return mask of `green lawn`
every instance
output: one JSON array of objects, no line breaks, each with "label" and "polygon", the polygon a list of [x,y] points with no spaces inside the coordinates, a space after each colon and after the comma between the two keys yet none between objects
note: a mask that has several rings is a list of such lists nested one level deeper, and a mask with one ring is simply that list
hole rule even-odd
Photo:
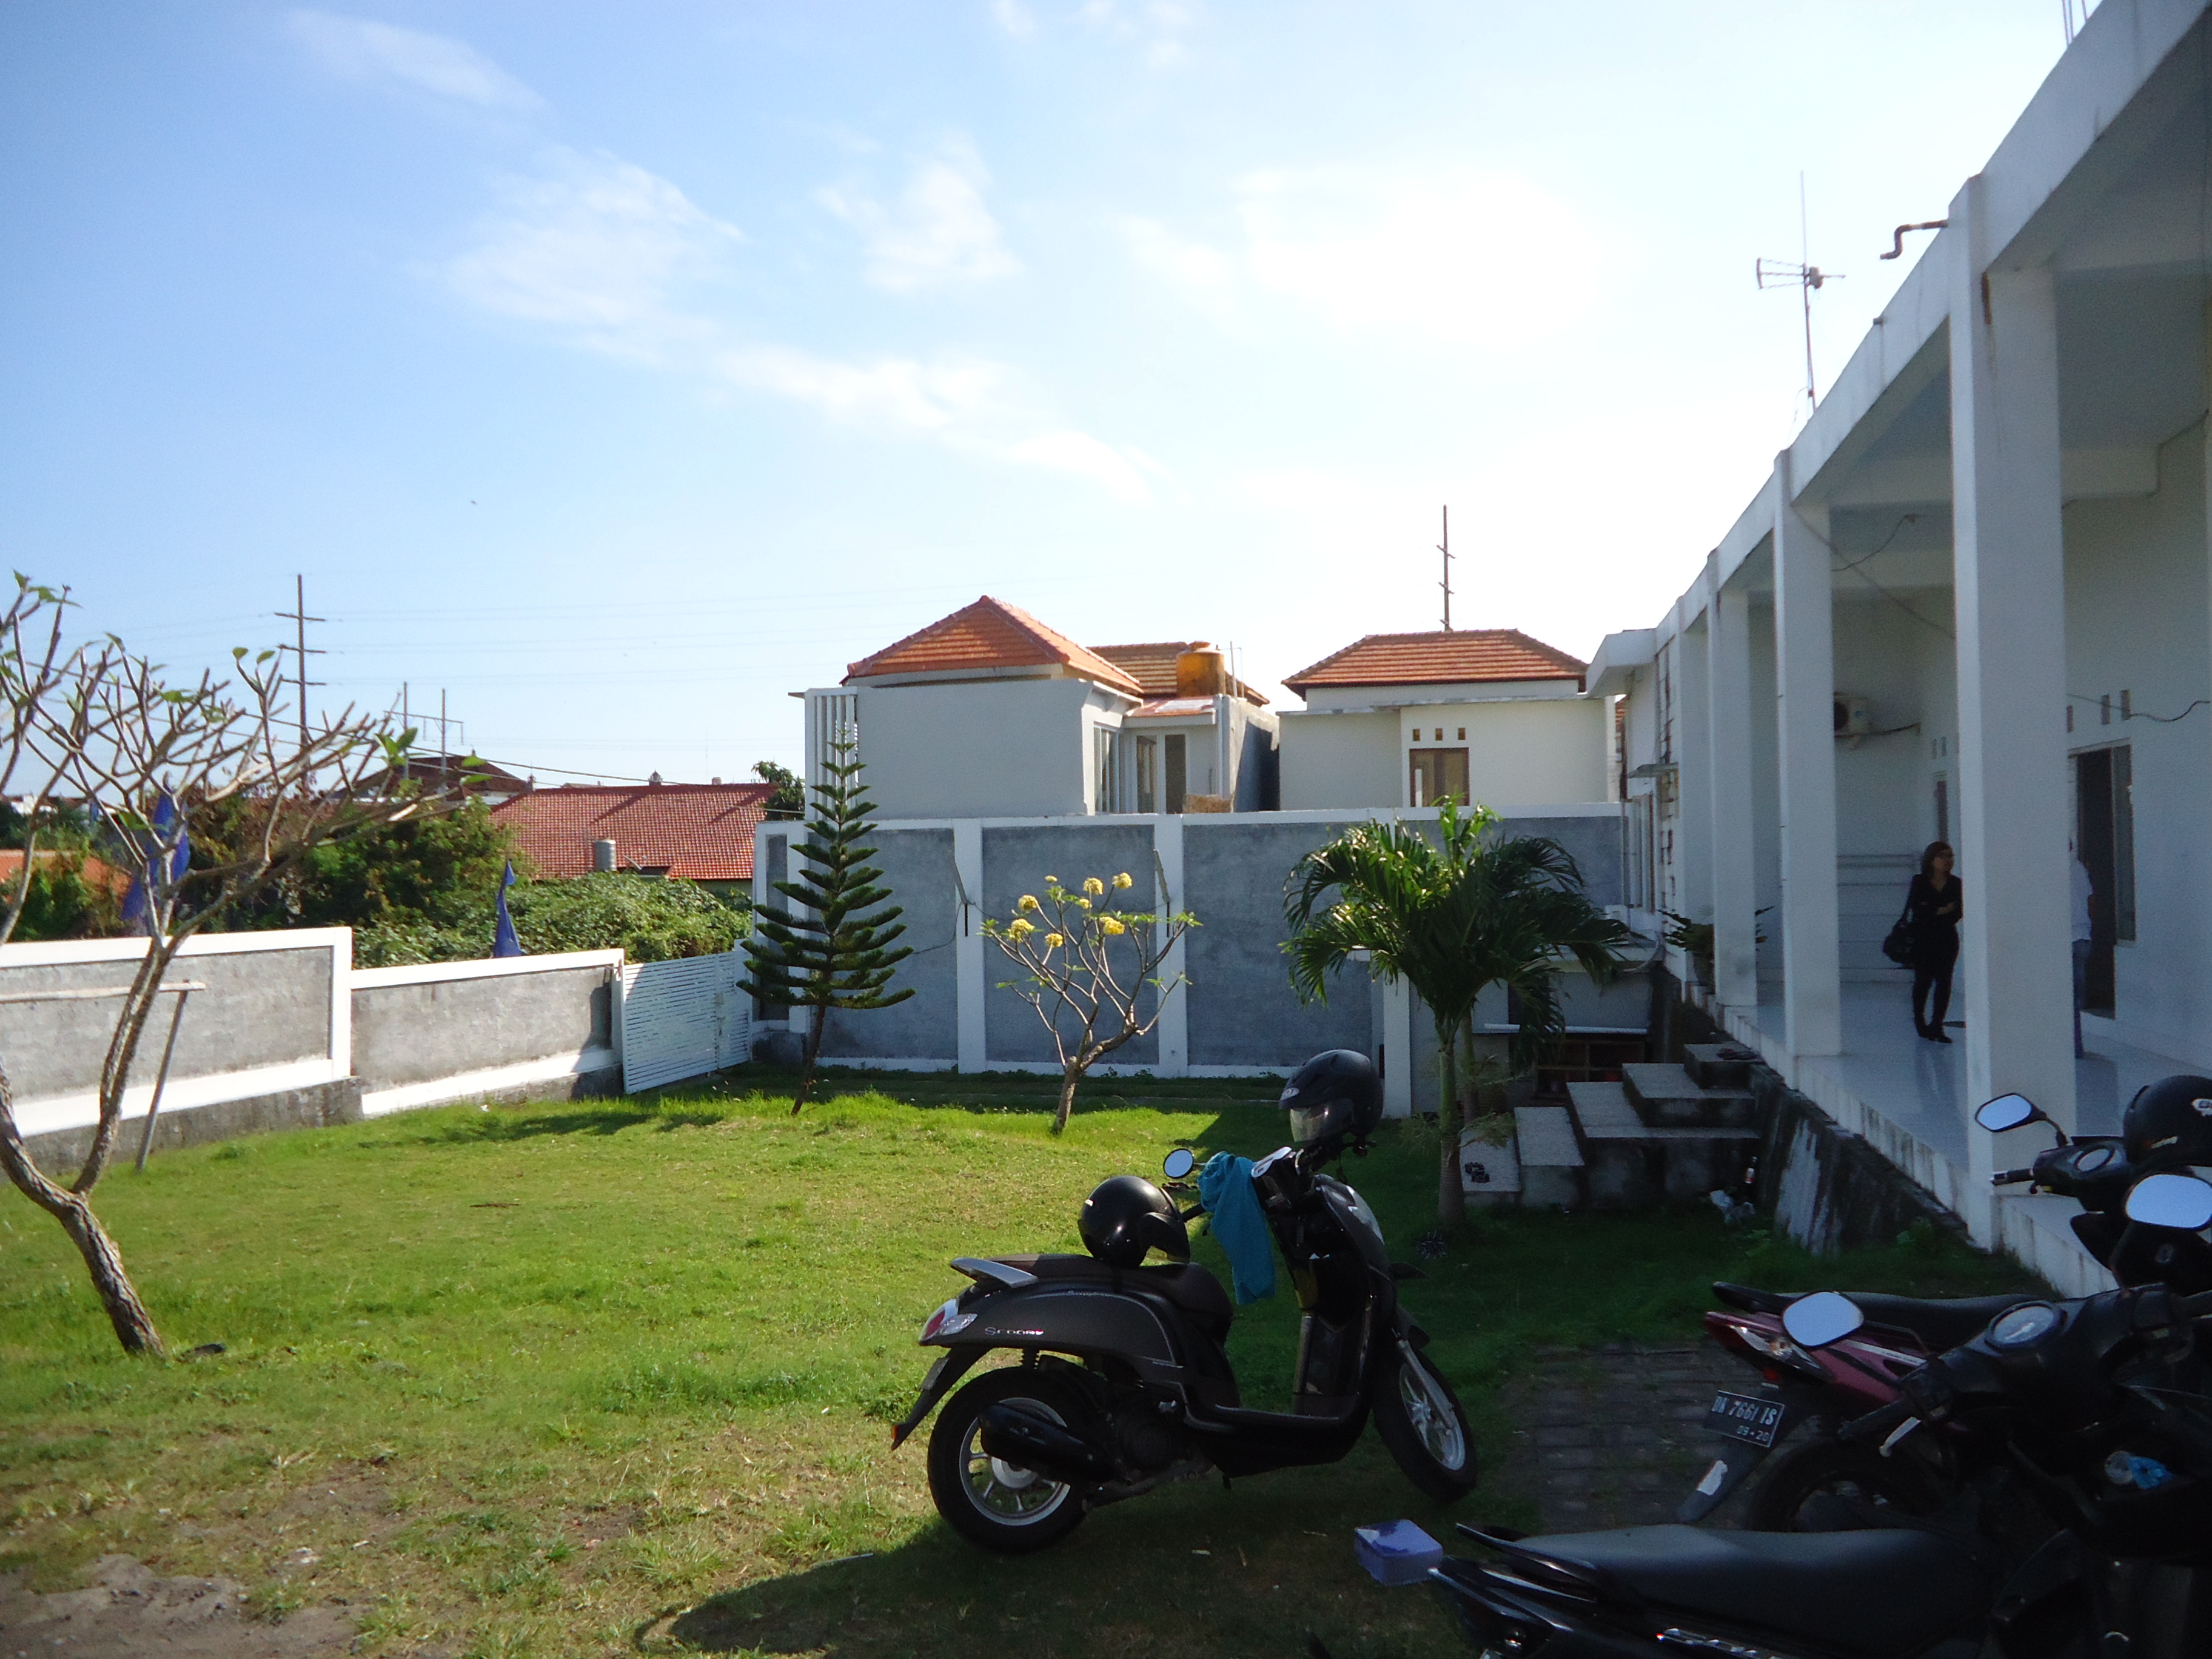
[{"label": "green lawn", "polygon": [[[1280,1138],[1271,1084],[1118,1082],[1088,1091],[1064,1139],[1048,1134],[1048,1079],[840,1078],[842,1093],[791,1118],[787,1079],[748,1073],[739,1081],[632,1101],[447,1109],[174,1153],[110,1176],[98,1200],[172,1348],[221,1341],[222,1358],[164,1365],[123,1358],[58,1229],[10,1190],[0,1200],[0,1565],[28,1567],[49,1588],[105,1552],[135,1553],[166,1572],[225,1571],[248,1582],[269,1617],[307,1601],[343,1601],[362,1621],[368,1652],[551,1656],[698,1647],[764,1654],[956,1655],[1000,1644],[1042,1654],[1301,1655],[1310,1628],[1340,1656],[1452,1652],[1456,1639],[1425,1591],[1377,1589],[1352,1560],[1352,1526],[1405,1515],[1438,1532],[1449,1522],[1400,1478],[1371,1435],[1347,1463],[1237,1482],[1191,1481],[1098,1514],[1044,1558],[1003,1562],[952,1540],[930,1510],[920,1443],[892,1454],[887,1425],[908,1407],[926,1362],[913,1340],[927,1312],[963,1283],[945,1266],[952,1255],[1077,1247],[1073,1222],[1083,1194],[1108,1173],[1151,1171],[1173,1144],[1261,1153]],[[1960,1292],[2022,1282],[2017,1270],[1936,1238],[1824,1263],[1698,1212],[1629,1218],[1503,1213],[1480,1220],[1407,1296],[1493,1452],[1506,1438],[1492,1395],[1537,1344],[1693,1339],[1711,1278]],[[1404,1257],[1433,1213],[1435,1140],[1418,1126],[1389,1126],[1373,1156],[1347,1167]],[[1252,1396],[1282,1397],[1296,1326],[1288,1289],[1240,1317],[1234,1348]],[[1462,1513],[1527,1523],[1526,1499],[1490,1489]]]}]

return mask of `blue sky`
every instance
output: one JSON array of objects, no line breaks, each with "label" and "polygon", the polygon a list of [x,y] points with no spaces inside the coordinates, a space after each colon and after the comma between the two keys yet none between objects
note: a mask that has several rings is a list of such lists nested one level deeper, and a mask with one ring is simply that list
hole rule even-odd
[{"label": "blue sky", "polygon": [[1198,635],[1234,644],[1245,677],[1267,685],[1365,632],[1435,626],[1437,508],[1451,503],[1461,626],[1516,626],[1584,655],[1607,631],[1653,622],[1741,508],[1803,412],[1796,301],[1753,288],[1754,258],[1799,256],[1798,173],[1807,174],[1812,259],[1848,275],[1815,300],[1823,386],[1910,264],[1878,262],[1893,224],[1940,216],[2063,49],[2060,8],[2045,0],[1690,6],[946,0],[933,3],[384,4],[348,11],[202,1],[111,10],[58,0],[0,7],[0,545],[11,566],[76,587],[87,623],[184,666],[273,640],[303,572],[331,702],[448,702],[478,751],[544,775],[724,777],[799,750],[797,688],[987,592],[1091,644]]}]

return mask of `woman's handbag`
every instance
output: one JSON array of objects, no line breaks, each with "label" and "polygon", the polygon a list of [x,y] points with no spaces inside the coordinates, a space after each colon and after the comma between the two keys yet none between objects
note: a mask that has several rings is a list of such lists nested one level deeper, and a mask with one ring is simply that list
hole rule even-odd
[{"label": "woman's handbag", "polygon": [[1910,913],[1911,899],[1909,893],[1905,908],[1884,939],[1881,948],[1885,957],[1900,968],[1909,969],[1913,966],[1914,948],[1912,937],[1907,928],[1906,919]]}]

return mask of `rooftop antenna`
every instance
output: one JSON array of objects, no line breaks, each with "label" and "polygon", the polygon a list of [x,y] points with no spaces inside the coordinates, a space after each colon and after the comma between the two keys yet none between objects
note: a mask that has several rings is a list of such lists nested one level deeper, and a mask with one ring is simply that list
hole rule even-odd
[{"label": "rooftop antenna", "polygon": [[296,642],[290,646],[279,646],[279,651],[291,650],[295,655],[299,702],[298,720],[301,750],[304,754],[308,745],[307,693],[310,686],[320,687],[326,683],[310,681],[307,676],[307,656],[326,653],[319,648],[311,649],[305,645],[305,629],[308,623],[322,623],[327,620],[305,612],[303,575],[295,574],[295,611],[274,613],[280,619],[295,621],[296,630]]},{"label": "rooftop antenna", "polygon": [[1755,278],[1759,289],[1795,286],[1801,290],[1808,412],[1818,404],[1810,321],[1810,295],[1830,281],[1843,279],[1843,273],[1825,272],[1809,262],[1804,173],[1800,173],[1801,237],[1801,261],[1794,264],[1761,258],[1755,261]]},{"label": "rooftop antenna", "polygon": [[1447,505],[1443,508],[1442,518],[1443,538],[1437,546],[1443,559],[1443,578],[1440,583],[1443,594],[1443,610],[1442,624],[1443,631],[1452,631],[1450,608],[1452,592],[1450,575],[1450,566],[1453,557],[1449,550],[1449,509]]}]

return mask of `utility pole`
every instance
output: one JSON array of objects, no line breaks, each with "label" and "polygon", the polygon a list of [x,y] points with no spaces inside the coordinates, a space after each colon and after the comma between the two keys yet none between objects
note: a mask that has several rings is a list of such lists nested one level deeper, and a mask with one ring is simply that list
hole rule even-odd
[{"label": "utility pole", "polygon": [[306,646],[305,627],[310,623],[322,623],[327,620],[305,612],[303,575],[295,574],[295,611],[274,614],[280,619],[295,621],[296,630],[296,643],[278,648],[292,650],[295,654],[299,701],[298,721],[301,750],[306,750],[308,742],[308,715],[307,696],[310,686],[320,687],[326,683],[308,680],[307,656],[326,653],[319,648],[311,649]]},{"label": "utility pole", "polygon": [[1442,624],[1443,631],[1452,631],[1451,611],[1452,592],[1450,569],[1453,556],[1449,550],[1449,505],[1443,508],[1443,538],[1437,547],[1443,557],[1443,578],[1440,585],[1443,594],[1443,611]]}]

